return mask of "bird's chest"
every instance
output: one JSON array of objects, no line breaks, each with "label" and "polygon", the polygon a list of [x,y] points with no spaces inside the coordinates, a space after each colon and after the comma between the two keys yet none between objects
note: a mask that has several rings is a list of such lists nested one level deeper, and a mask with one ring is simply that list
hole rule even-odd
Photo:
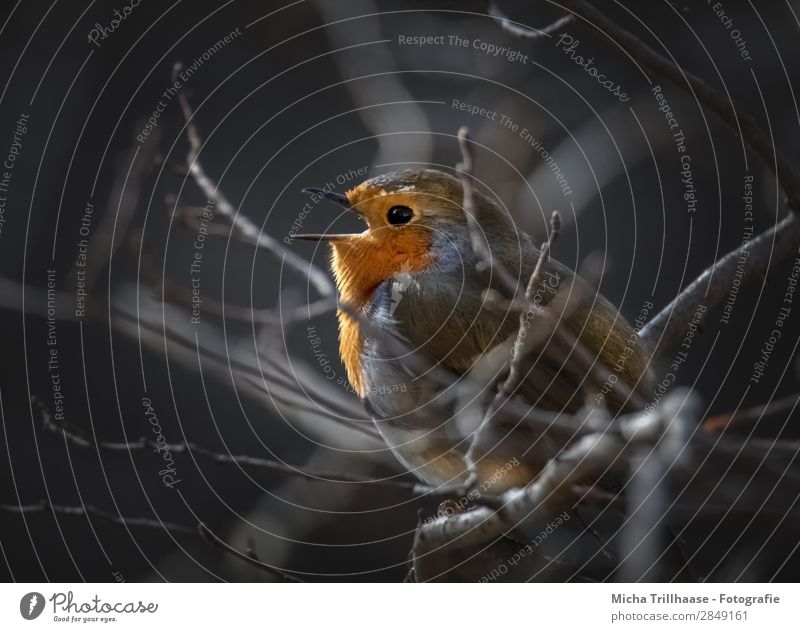
[{"label": "bird's chest", "polygon": [[485,346],[484,338],[487,331],[500,326],[501,320],[493,310],[488,310],[479,288],[469,287],[463,278],[448,279],[438,275],[411,275],[407,278],[393,278],[382,284],[376,293],[371,304],[373,318],[382,325],[392,328],[413,348],[414,352],[430,358],[452,369],[461,366],[473,355]]},{"label": "bird's chest", "polygon": [[470,371],[481,356],[489,349],[505,341],[513,330],[513,324],[505,322],[502,314],[487,310],[479,292],[471,291],[462,284],[447,283],[440,278],[434,281],[421,275],[388,280],[377,289],[366,311],[373,330],[364,336],[361,361],[365,389],[364,395],[380,417],[398,416],[413,411],[418,419],[420,409],[441,403],[440,393]]}]

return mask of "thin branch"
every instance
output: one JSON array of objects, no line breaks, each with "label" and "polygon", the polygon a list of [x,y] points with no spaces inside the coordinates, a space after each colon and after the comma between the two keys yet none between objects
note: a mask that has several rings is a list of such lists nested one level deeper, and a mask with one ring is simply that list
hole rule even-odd
[{"label": "thin branch", "polygon": [[[208,212],[206,208],[182,203],[178,201],[172,193],[165,196],[165,202],[168,220],[170,217],[179,225],[193,231],[199,231],[203,224],[203,216]],[[239,234],[234,226],[229,224],[223,225],[206,222],[205,226],[206,234],[213,237],[228,238],[238,240]],[[249,241],[243,241],[248,246],[253,244]]]},{"label": "thin branch", "polygon": [[561,219],[559,213],[554,210],[551,217],[550,226],[550,232],[547,240],[543,243],[537,263],[531,276],[526,291],[525,297],[529,304],[533,302],[536,289],[541,283],[543,279],[544,267],[549,260],[550,253],[555,242],[558,238],[560,234]]},{"label": "thin branch", "polygon": [[[284,260],[287,265],[309,280],[322,296],[335,296],[335,288],[326,274],[311,262],[284,248],[282,244],[267,233],[259,229],[257,225],[240,213],[225,196],[214,181],[206,174],[199,160],[199,156],[203,145],[194,123],[194,114],[184,92],[180,92],[178,97],[186,122],[186,133],[190,148],[187,159],[189,171],[198,187],[202,190],[205,196],[215,204],[215,213],[224,216],[231,224],[242,240],[265,250]],[[177,74],[183,66],[175,63],[173,75]]]},{"label": "thin branch", "polygon": [[[24,286],[19,282],[0,274],[0,308],[30,315],[46,318],[53,302],[55,303],[55,311],[60,321],[79,320],[75,313],[75,293],[71,291],[64,291],[60,290],[52,292],[44,288],[38,288],[27,282]],[[102,316],[102,311],[93,300],[88,305],[86,312],[88,317]]]},{"label": "thin branch", "polygon": [[764,417],[793,410],[797,405],[800,398],[800,393],[793,393],[784,397],[732,413],[723,414],[707,418],[703,423],[703,430],[708,433],[713,434],[729,430],[735,425],[758,422]]},{"label": "thin branch", "polygon": [[44,499],[38,503],[31,505],[0,505],[0,510],[9,513],[23,514],[40,513],[50,513],[71,516],[81,516],[94,517],[111,523],[133,527],[140,527],[156,529],[178,535],[187,536],[197,536],[196,530],[188,526],[146,518],[128,517],[111,513],[92,505],[72,506],[53,504]]},{"label": "thin branch", "polygon": [[486,416],[490,417],[501,404],[503,400],[511,396],[517,388],[522,378],[520,367],[522,361],[526,354],[526,340],[532,311],[539,307],[534,301],[536,289],[542,282],[545,268],[552,246],[559,236],[560,224],[560,217],[557,211],[553,211],[551,219],[551,229],[547,240],[542,245],[536,265],[530,277],[525,294],[526,305],[519,315],[519,325],[515,342],[512,349],[507,378],[498,387],[494,400],[487,410]]},{"label": "thin branch", "polygon": [[[643,413],[620,419],[616,432],[605,431],[584,436],[563,452],[560,456],[550,460],[538,477],[524,488],[509,490],[501,495],[502,505],[499,511],[481,508],[446,518],[440,518],[420,526],[416,533],[413,552],[416,565],[421,557],[493,541],[526,520],[538,517],[548,517],[555,511],[571,508],[576,498],[573,486],[596,478],[611,469],[624,468],[629,454],[645,445],[655,445],[663,436],[672,421],[671,414],[678,415],[696,411],[697,396],[682,389],[677,389],[665,398],[661,408],[654,413]],[[687,421],[687,425],[694,426],[694,421]]]},{"label": "thin branch", "polygon": [[240,552],[210,531],[203,523],[199,523],[196,529],[180,524],[145,518],[123,516],[109,512],[92,505],[71,506],[54,504],[43,499],[38,503],[31,505],[0,505],[0,511],[13,514],[29,514],[42,513],[57,514],[67,516],[83,516],[97,518],[113,524],[126,526],[152,529],[178,536],[200,538],[225,552],[277,577],[283,581],[296,582],[303,581],[259,560],[255,554],[248,555]]},{"label": "thin branch", "polygon": [[[138,208],[145,181],[151,173],[160,139],[160,132],[157,128],[142,150],[140,144],[132,142],[132,149],[116,162],[116,176],[110,191],[108,201],[109,209],[104,214],[90,237],[83,266],[74,265],[66,280],[66,286],[76,285],[79,274],[83,274],[83,281],[86,292],[91,295],[97,279],[124,240]],[[135,128],[141,130],[145,121],[141,121]]]},{"label": "thin branch", "polygon": [[769,135],[763,131],[749,114],[738,113],[728,98],[712,87],[701,78],[683,69],[651,48],[640,39],[628,31],[617,21],[606,16],[584,0],[561,0],[560,4],[569,10],[624,50],[649,70],[683,90],[715,113],[738,134],[776,177],[785,194],[788,207],[793,210],[800,210],[800,177],[774,145]]},{"label": "thin branch", "polygon": [[42,425],[46,430],[62,435],[69,443],[84,449],[97,449],[112,453],[127,454],[133,452],[147,452],[158,451],[181,455],[186,454],[197,455],[219,464],[229,464],[272,471],[310,481],[330,483],[361,483],[398,490],[407,491],[414,495],[437,494],[441,493],[423,484],[400,480],[377,480],[354,474],[313,470],[286,464],[274,460],[253,456],[218,453],[191,442],[183,442],[171,444],[160,444],[145,436],[133,442],[117,442],[99,441],[85,435],[79,431],[54,422],[51,414],[36,400],[42,412]]},{"label": "thin branch", "polygon": [[533,40],[546,37],[568,25],[574,21],[574,15],[569,15],[563,16],[556,20],[552,23],[540,29],[526,26],[512,20],[500,9],[494,1],[488,0],[485,3],[488,15],[492,17],[504,31],[518,38],[529,39]]},{"label": "thin branch", "polygon": [[[676,345],[683,338],[690,323],[702,323],[710,309],[720,304],[728,296],[732,281],[738,273],[741,287],[754,278],[764,276],[771,267],[797,253],[800,242],[800,220],[793,214],[785,218],[770,229],[751,240],[745,245],[730,252],[707,269],[640,330],[640,338],[653,349],[663,352]],[[741,261],[747,262],[742,273]],[[705,311],[698,309],[705,306]]]},{"label": "thin branch", "polygon": [[[257,308],[218,300],[201,294],[203,313],[231,320],[271,327],[284,326],[316,317],[337,309],[336,297],[328,296],[307,304],[299,305],[282,311],[272,308]],[[191,290],[173,281],[160,273],[161,267],[157,264],[155,256],[145,243],[141,243],[141,233],[134,238],[136,250],[141,252],[140,261],[140,269],[156,295],[162,297],[164,301],[179,306],[191,305],[194,296]],[[190,227],[193,220],[187,219],[186,225]],[[209,234],[219,234],[209,230]]]},{"label": "thin branch", "polygon": [[201,537],[215,547],[243,561],[252,566],[269,573],[285,582],[304,583],[304,581],[260,560],[254,552],[244,553],[235,548],[211,532],[202,522],[198,524],[198,532]]}]

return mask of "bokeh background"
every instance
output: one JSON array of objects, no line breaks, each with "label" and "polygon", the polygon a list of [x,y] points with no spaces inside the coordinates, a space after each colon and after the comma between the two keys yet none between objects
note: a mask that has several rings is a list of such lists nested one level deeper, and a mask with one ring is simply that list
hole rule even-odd
[{"label": "bokeh background", "polygon": [[[201,521],[228,543],[307,580],[402,581],[417,519],[434,513],[436,504],[389,485],[308,481],[285,473],[215,462],[196,452],[174,455],[178,486],[164,487],[158,454],[82,448],[41,423],[56,406],[48,361],[47,270],[58,294],[54,325],[65,423],[106,443],[153,438],[141,399],[148,396],[169,444],[187,441],[218,453],[269,458],[330,473],[409,481],[358,421],[343,427],[329,421],[325,409],[358,410],[336,354],[336,322],[331,312],[291,321],[262,310],[289,310],[320,298],[311,285],[272,253],[229,240],[230,231],[208,239],[202,251],[202,323],[190,324],[191,266],[198,229],[178,221],[185,206],[203,206],[208,200],[184,171],[189,145],[178,97],[165,98],[176,62],[194,70],[180,88],[195,108],[194,121],[204,143],[199,160],[240,214],[281,242],[299,219],[304,232],[359,229],[356,221],[323,204],[304,214],[302,188],[332,182],[340,192],[364,178],[405,165],[434,164],[450,170],[458,160],[456,130],[467,124],[477,145],[475,174],[528,231],[541,237],[551,210],[559,209],[565,224],[554,255],[576,269],[591,253],[605,293],[632,320],[649,300],[659,309],[717,257],[740,244],[746,231],[744,177],[753,176],[753,228],[759,233],[785,213],[773,178],[733,132],[677,87],[661,82],[691,154],[697,207],[688,214],[678,153],[650,88],[660,81],[645,73],[612,42],[578,23],[535,41],[512,36],[487,15],[485,2],[352,0],[131,3],[104,1],[42,3],[7,1],[0,11],[0,158],[20,141],[9,184],[0,237],[0,388],[3,432],[0,436],[0,578],[21,581],[273,580],[191,534],[164,528],[158,521],[193,528]],[[798,164],[798,2],[723,2],[752,59],[745,60],[710,2],[593,2],[658,50],[725,92],[738,110],[752,113],[794,165]],[[749,381],[782,302],[791,261],[739,294],[727,325],[713,313],[674,382],[698,388],[710,416],[797,392],[795,361],[800,306],[795,305],[758,385]],[[789,515],[734,515],[712,525],[699,520],[682,535],[698,579],[798,579],[797,521]],[[85,261],[94,284],[84,317],[74,317],[81,232],[88,201],[94,205],[87,236],[100,244]],[[543,27],[562,15],[555,1],[505,1],[498,4],[516,22]],[[579,53],[631,95],[627,104],[610,95],[557,44],[561,31],[580,41]],[[102,516],[12,510],[44,501],[66,507],[94,506],[113,515],[148,519],[151,525],[119,524]],[[799,438],[795,416],[781,415],[758,424],[756,435]],[[519,51],[521,61],[450,43],[450,35]],[[327,254],[310,243],[291,242],[287,248],[326,269]],[[540,150],[554,158],[574,193],[565,198]],[[539,150],[498,120],[504,114],[541,143]],[[455,100],[498,113],[495,121],[452,107]],[[406,36],[442,36],[446,44],[406,45]],[[149,137],[136,141],[161,100],[163,108]],[[110,27],[117,11],[126,17],[93,44],[91,30]],[[181,331],[183,345],[166,345],[166,332]],[[226,318],[214,317],[212,300],[226,305]],[[26,132],[20,136],[16,121],[28,114]],[[253,364],[257,349],[267,361]],[[228,227],[218,215],[211,225]]]}]

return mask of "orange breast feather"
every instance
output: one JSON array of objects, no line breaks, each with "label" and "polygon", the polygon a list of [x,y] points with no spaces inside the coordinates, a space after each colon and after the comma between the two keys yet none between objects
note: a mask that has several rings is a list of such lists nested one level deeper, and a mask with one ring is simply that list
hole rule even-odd
[{"label": "orange breast feather", "polygon": [[[427,231],[414,227],[398,228],[388,227],[375,231],[370,231],[332,242],[332,266],[341,301],[358,310],[363,310],[380,284],[402,270],[417,271],[429,265],[431,261]],[[361,358],[363,350],[363,338],[358,322],[342,310],[338,310],[340,354],[350,382],[360,397],[365,395],[365,385],[361,367]]]}]

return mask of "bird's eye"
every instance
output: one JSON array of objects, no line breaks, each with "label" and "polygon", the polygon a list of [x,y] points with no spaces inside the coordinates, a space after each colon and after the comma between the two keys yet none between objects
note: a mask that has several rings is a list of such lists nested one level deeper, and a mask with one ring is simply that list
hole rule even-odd
[{"label": "bird's eye", "polygon": [[394,206],[389,209],[387,216],[388,224],[397,225],[401,225],[409,222],[413,216],[413,210],[406,206]]}]

